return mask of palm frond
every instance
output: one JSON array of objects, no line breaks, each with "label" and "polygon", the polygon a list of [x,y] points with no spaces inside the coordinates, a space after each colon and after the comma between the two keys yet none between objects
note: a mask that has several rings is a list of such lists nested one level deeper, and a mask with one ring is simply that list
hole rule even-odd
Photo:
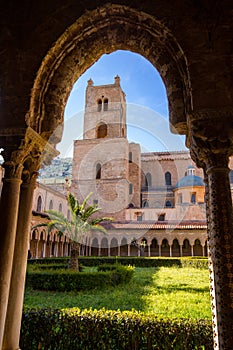
[{"label": "palm frond", "polygon": [[80,209],[81,211],[85,209],[87,202],[92,195],[92,192],[90,192],[85,198],[83,201],[84,202],[80,205]]},{"label": "palm frond", "polygon": [[71,192],[68,192],[68,203],[72,212],[74,212],[77,206],[78,207],[79,205],[76,198],[75,197]]}]

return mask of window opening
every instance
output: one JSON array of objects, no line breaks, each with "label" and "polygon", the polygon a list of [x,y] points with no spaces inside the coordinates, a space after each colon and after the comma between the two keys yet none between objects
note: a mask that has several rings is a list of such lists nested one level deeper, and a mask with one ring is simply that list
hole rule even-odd
[{"label": "window opening", "polygon": [[172,185],[171,184],[171,173],[170,172],[166,172],[165,175],[165,184],[168,186]]},{"label": "window opening", "polygon": [[41,212],[42,210],[42,198],[40,195],[37,200],[37,212]]},{"label": "window opening", "polygon": [[101,165],[99,162],[96,166],[96,179],[101,179]]},{"label": "window opening", "polygon": [[107,111],[108,109],[108,99],[106,99],[108,98],[104,99],[104,111]]}]

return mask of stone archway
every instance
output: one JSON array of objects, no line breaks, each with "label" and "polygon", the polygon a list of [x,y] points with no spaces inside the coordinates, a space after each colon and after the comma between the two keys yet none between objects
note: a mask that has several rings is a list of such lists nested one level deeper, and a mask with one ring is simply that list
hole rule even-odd
[{"label": "stone archway", "polygon": [[[2,259],[0,264],[4,287],[0,291],[0,300],[7,300],[1,305],[0,343],[1,345],[4,330],[10,333],[12,329],[19,328],[21,312],[17,302],[17,315],[13,326],[12,319],[13,312],[7,306],[13,258],[5,259],[6,256],[13,256],[16,232],[27,232],[28,224],[23,226],[22,222],[27,222],[28,217],[24,218],[24,213],[30,211],[31,194],[26,187],[29,182],[24,181],[25,191],[20,190],[23,166],[26,154],[30,153],[34,156],[39,147],[40,153],[48,140],[54,146],[61,138],[64,109],[71,88],[80,75],[104,53],[109,53],[119,49],[130,50],[143,55],[157,68],[166,86],[171,124],[181,133],[187,134],[186,117],[189,129],[188,143],[192,150],[192,157],[206,171],[208,214],[211,219],[208,223],[210,253],[212,262],[211,271],[212,279],[213,318],[216,336],[216,347],[219,343],[222,349],[231,348],[232,340],[232,260],[233,253],[232,230],[232,205],[230,196],[227,161],[232,151],[232,109],[230,104],[232,96],[226,89],[231,85],[230,68],[220,69],[225,66],[232,50],[228,46],[221,52],[218,37],[230,43],[226,27],[230,31],[229,22],[223,25],[225,32],[221,31],[217,34],[217,24],[212,22],[213,28],[205,27],[204,34],[208,34],[209,41],[193,51],[189,48],[200,42],[190,40],[201,32],[196,30],[194,36],[178,34],[192,62],[188,61],[180,44],[163,23],[169,23],[166,12],[161,11],[162,4],[157,3],[161,21],[143,12],[137,2],[138,11],[123,5],[108,4],[91,11],[87,11],[61,35],[45,57],[36,76],[32,69],[30,79],[36,79],[31,91],[30,107],[26,119],[28,135],[24,138],[26,125],[12,122],[2,125],[13,127],[11,131],[3,129],[3,139],[16,135],[17,142],[10,143],[5,153],[9,153],[6,175],[3,187],[0,212],[9,206],[8,217],[12,217],[2,231],[3,243]],[[22,66],[21,75],[27,71],[26,65],[21,64],[22,52],[16,50],[17,64]],[[38,169],[40,154],[33,171],[29,165],[26,179],[31,178]],[[17,213],[26,197],[29,204],[27,210],[21,211],[18,220]],[[19,101],[7,113],[20,114],[24,108],[18,108]],[[31,83],[27,82],[24,87],[24,98],[29,96]],[[57,26],[54,31],[56,39],[64,30]],[[192,87],[196,91],[194,108],[192,112]],[[9,297],[9,304],[15,312],[14,298]],[[36,138],[38,144],[32,150],[32,138]],[[207,100],[199,99],[199,94],[205,95],[207,89]],[[211,39],[211,33],[216,37],[216,48]],[[192,71],[192,86],[190,82],[188,66]],[[220,100],[214,98],[223,90]],[[16,259],[14,258],[14,265],[22,266]],[[170,26],[175,28],[180,18]],[[202,50],[204,46],[206,50],[201,61]],[[5,323],[6,312],[11,316]],[[208,126],[216,124],[209,133]],[[219,63],[218,72],[215,71],[217,60]],[[21,263],[22,251],[17,255]],[[4,83],[9,86],[7,74]],[[219,206],[216,202],[216,198],[221,198]],[[41,45],[39,53],[45,52]],[[10,98],[6,92],[5,102]],[[188,20],[192,20],[190,9]],[[196,80],[195,73],[201,76]],[[22,47],[28,49],[26,42]],[[10,31],[5,28],[10,38]],[[208,70],[208,65],[215,67]],[[224,98],[224,91],[229,98]],[[18,295],[13,290],[11,295]],[[202,79],[203,85],[199,91]],[[23,273],[20,282],[24,280]],[[209,84],[214,86],[208,89]],[[223,120],[228,122],[223,125]]]},{"label": "stone archway", "polygon": [[151,62],[159,72],[164,82],[167,92],[169,107],[170,123],[181,133],[186,133],[186,114],[191,108],[191,98],[190,80],[187,65],[187,60],[181,48],[172,34],[161,22],[144,13],[123,6],[108,4],[99,9],[92,11],[81,17],[66,30],[57,41],[45,57],[39,70],[33,86],[29,112],[27,116],[27,124],[44,138],[49,139],[51,144],[56,144],[61,139],[64,109],[70,92],[74,83],[84,71],[97,61],[100,56],[105,53],[110,53],[119,49],[132,51],[142,55]]}]

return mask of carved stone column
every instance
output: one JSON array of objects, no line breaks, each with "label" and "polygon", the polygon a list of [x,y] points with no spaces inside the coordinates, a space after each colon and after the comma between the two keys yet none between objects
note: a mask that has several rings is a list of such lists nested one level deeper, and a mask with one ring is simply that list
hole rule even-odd
[{"label": "carved stone column", "polygon": [[9,300],[5,325],[3,345],[3,350],[14,350],[19,349],[19,344],[21,321],[23,304],[26,269],[28,249],[28,243],[30,232],[33,195],[37,176],[37,172],[31,171],[32,172],[26,170],[24,173],[25,177],[20,190],[20,197],[18,219],[15,243],[14,255],[10,289]]},{"label": "carved stone column", "polygon": [[[0,215],[1,221],[0,238],[3,245],[3,249],[0,255],[0,276],[1,280],[0,287],[0,315],[1,319],[0,349],[15,350],[19,349],[19,339],[24,291],[25,276],[27,259],[28,243],[31,215],[31,211],[33,195],[37,172],[41,162],[42,153],[46,150],[46,156],[51,158],[58,153],[53,151],[53,148],[48,145],[46,141],[31,128],[27,128],[18,148],[18,149],[10,153],[10,161],[3,164],[6,169],[0,204]],[[7,147],[3,151],[7,153]],[[22,180],[23,178],[23,183],[20,187]]]},{"label": "carved stone column", "polygon": [[2,347],[3,335],[8,302],[11,277],[11,272],[13,260],[13,256],[15,241],[18,208],[20,189],[21,179],[21,175],[23,167],[21,164],[14,163],[13,161],[4,162],[3,166],[5,170],[5,173],[0,201],[0,240],[1,244],[0,263],[0,350]]},{"label": "carved stone column", "polygon": [[220,140],[216,137],[209,140],[201,135],[196,135],[192,134],[190,141],[192,158],[196,161],[197,165],[203,168],[205,173],[206,190],[207,227],[209,258],[210,282],[210,288],[212,308],[212,316],[214,336],[214,348],[220,350],[228,350],[232,349],[233,339],[233,235],[232,212],[232,203],[229,179],[229,171],[228,167],[229,155],[233,153],[231,141],[228,139]]}]

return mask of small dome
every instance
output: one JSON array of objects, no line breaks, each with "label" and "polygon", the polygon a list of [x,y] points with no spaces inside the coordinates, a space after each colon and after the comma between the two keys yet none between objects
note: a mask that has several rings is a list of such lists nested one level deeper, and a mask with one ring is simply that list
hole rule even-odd
[{"label": "small dome", "polygon": [[203,179],[201,177],[194,175],[188,175],[180,179],[177,183],[175,187],[177,188],[186,187],[204,186],[205,186]]}]

